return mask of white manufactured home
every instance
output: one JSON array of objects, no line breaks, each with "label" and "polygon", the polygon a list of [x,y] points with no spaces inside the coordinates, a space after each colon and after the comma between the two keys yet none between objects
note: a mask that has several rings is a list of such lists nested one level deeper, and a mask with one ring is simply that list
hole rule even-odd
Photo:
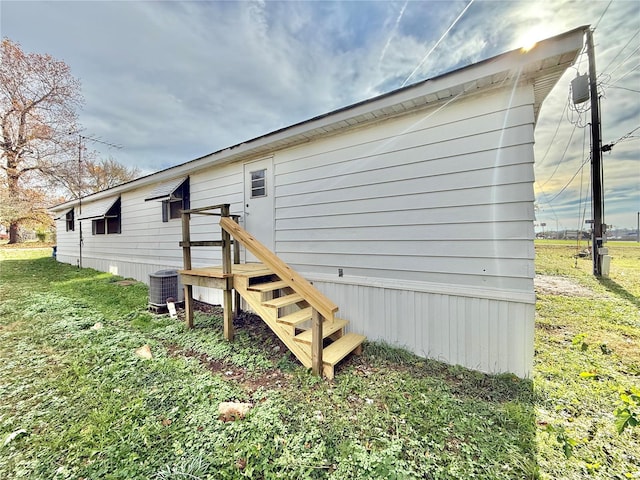
[{"label": "white manufactured home", "polygon": [[[277,131],[87,197],[56,206],[59,261],[89,267],[147,282],[150,274],[164,268],[183,269],[181,211],[228,203],[241,226],[335,303],[351,331],[406,348],[420,355],[490,373],[511,372],[526,378],[533,365],[535,295],[534,290],[534,128],[543,100],[582,49],[584,27],[538,43],[531,51],[516,50]],[[191,240],[221,238],[217,217],[193,215],[190,224]],[[213,246],[193,249],[190,269],[222,264],[221,249]],[[211,303],[222,303],[221,291],[193,286],[193,297]],[[257,261],[249,249],[241,248],[241,263]]]}]

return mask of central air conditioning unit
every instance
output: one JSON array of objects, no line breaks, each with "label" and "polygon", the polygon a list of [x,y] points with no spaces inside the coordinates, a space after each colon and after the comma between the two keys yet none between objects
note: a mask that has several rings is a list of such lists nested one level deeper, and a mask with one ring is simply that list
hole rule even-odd
[{"label": "central air conditioning unit", "polygon": [[161,270],[149,275],[149,305],[156,307],[166,307],[168,298],[172,298],[174,302],[179,302],[178,274],[176,270]]}]

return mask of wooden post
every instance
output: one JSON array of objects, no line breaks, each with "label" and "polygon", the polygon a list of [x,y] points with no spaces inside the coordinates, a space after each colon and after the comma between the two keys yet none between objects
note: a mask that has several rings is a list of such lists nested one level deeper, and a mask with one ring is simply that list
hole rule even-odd
[{"label": "wooden post", "polygon": [[[240,264],[240,245],[238,241],[234,239],[233,244],[233,264],[236,265]],[[234,299],[235,315],[239,317],[241,310],[241,297],[239,293],[235,291]],[[238,223],[238,217],[236,216],[232,218]]]},{"label": "wooden post", "polygon": [[[189,270],[192,268],[190,243],[190,214],[183,212],[181,216],[182,224],[183,253],[183,270]],[[185,320],[187,328],[193,328],[193,289],[192,285],[184,285],[185,309]]]},{"label": "wooden post", "polygon": [[322,327],[323,317],[314,307],[312,310],[312,341],[311,345],[312,353],[312,371],[314,375],[322,375],[323,371],[323,336]]},{"label": "wooden post", "polygon": [[[225,278],[225,288],[223,292],[223,308],[224,312],[223,327],[224,336],[228,341],[232,341],[234,336],[233,321],[232,282],[233,284],[231,250],[231,235],[225,230],[221,228],[222,238],[222,249],[223,271]],[[221,217],[230,217],[229,204],[224,204],[221,208]]]}]

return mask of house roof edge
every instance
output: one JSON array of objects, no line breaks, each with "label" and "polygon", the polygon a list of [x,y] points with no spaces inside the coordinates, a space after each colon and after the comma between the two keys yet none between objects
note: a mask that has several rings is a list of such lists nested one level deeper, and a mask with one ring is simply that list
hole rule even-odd
[{"label": "house roof edge", "polygon": [[[579,54],[583,42],[580,38],[580,48],[577,43],[579,35],[584,35],[590,25],[584,25],[538,42],[537,46],[525,53],[522,49],[511,50],[478,62],[455,69],[415,83],[311,118],[199,157],[194,159],[87,196],[82,199],[89,202],[137,188],[174,179],[214,165],[234,162],[250,156],[257,156],[304,143],[321,136],[337,131],[362,125],[374,117],[377,121],[430,105],[427,98],[449,90],[453,94],[465,93],[465,85],[478,79],[511,70],[514,65],[525,65],[541,61],[549,56],[562,54],[562,50],[571,57],[571,62],[565,62],[566,66],[553,73],[550,90],[568,66]],[[52,213],[78,205],[78,198],[48,208]],[[541,101],[546,97],[547,92],[540,95]]]}]

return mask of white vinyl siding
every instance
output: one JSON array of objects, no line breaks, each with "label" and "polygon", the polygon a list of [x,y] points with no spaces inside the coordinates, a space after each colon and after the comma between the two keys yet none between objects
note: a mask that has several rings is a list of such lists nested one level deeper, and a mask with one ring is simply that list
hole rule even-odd
[{"label": "white vinyl siding", "polygon": [[[79,235],[79,222],[76,215],[74,222],[74,230],[66,231],[66,220],[64,215],[60,218],[56,219],[56,232],[57,260],[63,263],[68,263],[74,265],[78,265]],[[89,224],[89,234],[90,232],[90,222],[84,222]]]},{"label": "white vinyl siding", "polygon": [[505,91],[450,104],[444,109],[423,112],[279,153],[275,156],[276,206],[276,251],[283,259],[302,272],[337,275],[338,267],[348,276],[445,283],[509,289],[530,292],[534,273],[533,262],[533,96],[531,87],[523,87],[513,93]]}]

